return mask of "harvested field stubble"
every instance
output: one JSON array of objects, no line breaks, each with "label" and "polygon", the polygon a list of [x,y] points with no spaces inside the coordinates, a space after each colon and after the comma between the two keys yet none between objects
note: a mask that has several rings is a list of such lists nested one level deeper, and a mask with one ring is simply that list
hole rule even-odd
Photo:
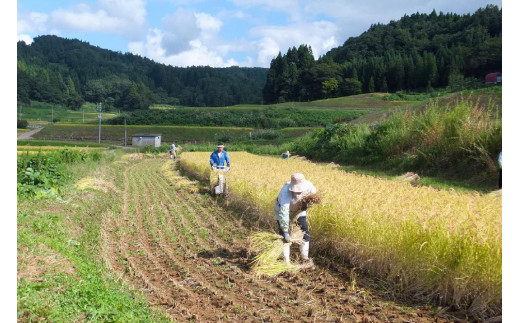
[{"label": "harvested field stubble", "polygon": [[[229,200],[257,210],[260,223],[274,228],[273,202],[283,184],[289,180],[292,173],[301,172],[316,186],[322,198],[322,204],[315,206],[308,212],[312,238],[311,253],[338,257],[363,270],[371,276],[386,280],[400,294],[464,310],[477,317],[486,317],[501,314],[502,262],[501,199],[499,195],[436,190],[428,187],[413,187],[408,183],[385,180],[363,175],[350,174],[339,170],[298,159],[282,160],[272,157],[263,157],[236,151],[230,155],[233,162],[233,169],[226,174],[230,190]],[[208,178],[208,152],[185,152],[180,159],[182,168],[203,178]]]}]

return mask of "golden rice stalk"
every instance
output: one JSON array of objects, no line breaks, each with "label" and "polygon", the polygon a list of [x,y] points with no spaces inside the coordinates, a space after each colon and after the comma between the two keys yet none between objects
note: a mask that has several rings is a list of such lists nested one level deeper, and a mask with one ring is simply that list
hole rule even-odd
[{"label": "golden rice stalk", "polygon": [[[266,276],[274,276],[284,272],[295,272],[301,269],[301,266],[278,260],[283,251],[285,243],[283,241],[281,236],[277,234],[266,232],[255,232],[250,238],[252,251],[259,252],[253,259],[252,264],[252,270],[257,277]],[[303,232],[300,230],[292,230],[291,237],[291,243],[295,243],[299,244],[303,243]]]},{"label": "golden rice stalk", "polygon": [[264,277],[262,276],[271,277],[286,272],[297,272],[303,267],[297,264],[287,263],[284,261],[278,261],[268,264],[257,264],[253,267],[253,271],[256,277]]}]

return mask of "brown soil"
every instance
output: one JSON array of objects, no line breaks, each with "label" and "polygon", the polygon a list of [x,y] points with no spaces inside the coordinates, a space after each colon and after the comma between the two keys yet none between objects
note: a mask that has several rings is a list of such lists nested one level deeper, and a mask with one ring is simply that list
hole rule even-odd
[{"label": "brown soil", "polygon": [[[173,320],[204,322],[290,322],[294,321],[315,322],[442,322],[454,320],[445,316],[439,318],[426,307],[417,306],[413,307],[400,306],[369,291],[359,288],[346,274],[320,265],[295,274],[284,274],[271,279],[255,279],[249,267],[252,257],[247,250],[247,239],[251,230],[232,212],[222,208],[211,198],[186,187],[178,187],[160,171],[161,167],[165,162],[175,163],[162,159],[135,159],[126,167],[123,174],[122,213],[105,213],[101,227],[103,255],[108,267],[121,279],[132,288],[139,289],[148,296],[149,301]],[[175,172],[177,180],[184,180]]]}]

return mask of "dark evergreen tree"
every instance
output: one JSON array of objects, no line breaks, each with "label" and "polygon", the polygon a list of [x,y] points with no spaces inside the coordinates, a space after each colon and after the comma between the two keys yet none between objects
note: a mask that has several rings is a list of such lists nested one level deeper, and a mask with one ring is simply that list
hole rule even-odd
[{"label": "dark evergreen tree", "polygon": [[[279,102],[285,100],[312,100],[339,95],[358,93],[357,89],[353,91],[354,80],[361,83],[361,92],[409,90],[431,90],[437,87],[464,87],[465,79],[477,78],[483,81],[485,74],[492,72],[500,72],[502,67],[501,32],[502,10],[492,4],[478,10],[473,14],[460,15],[433,11],[428,14],[417,13],[403,16],[400,20],[385,24],[375,24],[359,36],[347,39],[343,45],[328,52],[316,62],[308,55],[308,64],[302,64],[300,52],[305,52],[307,48],[300,46],[296,51],[294,47],[288,50],[286,55],[279,54],[272,62],[268,75],[268,81],[264,90],[264,101],[269,102]],[[281,63],[285,58],[288,63],[287,69],[280,69]],[[338,93],[333,90],[335,82],[331,79],[338,81]],[[298,81],[294,82],[294,74],[299,74]],[[297,69],[289,69],[293,61]]]}]

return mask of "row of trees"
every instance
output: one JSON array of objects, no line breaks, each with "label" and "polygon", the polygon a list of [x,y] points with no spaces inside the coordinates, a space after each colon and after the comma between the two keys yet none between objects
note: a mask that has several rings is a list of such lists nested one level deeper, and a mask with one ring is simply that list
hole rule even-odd
[{"label": "row of trees", "polygon": [[385,25],[381,24],[373,25],[369,30],[358,37],[349,38],[343,45],[330,51],[318,60],[314,61],[311,46],[301,45],[297,48],[290,48],[285,55],[280,54],[272,60],[263,92],[264,100],[268,103],[291,101],[302,101],[357,94],[364,92],[410,90],[427,90],[437,87],[449,86],[457,90],[466,85],[468,79],[483,80],[486,73],[501,71],[502,64],[501,39],[501,10],[496,5],[477,10],[473,15],[438,14],[434,11],[429,15],[416,13]]},{"label": "row of trees", "polygon": [[55,36],[41,36],[35,38],[31,45],[27,45],[23,42],[18,42],[18,101],[28,103],[32,100],[62,104],[77,110],[84,101],[103,102],[105,106],[126,110],[145,109],[152,103],[192,106],[223,106],[241,103],[261,104],[262,98],[261,92],[265,83],[267,68],[213,68],[206,66],[197,66],[182,68],[157,63],[149,59],[128,53],[124,54],[99,48],[75,39],[66,39]]}]

